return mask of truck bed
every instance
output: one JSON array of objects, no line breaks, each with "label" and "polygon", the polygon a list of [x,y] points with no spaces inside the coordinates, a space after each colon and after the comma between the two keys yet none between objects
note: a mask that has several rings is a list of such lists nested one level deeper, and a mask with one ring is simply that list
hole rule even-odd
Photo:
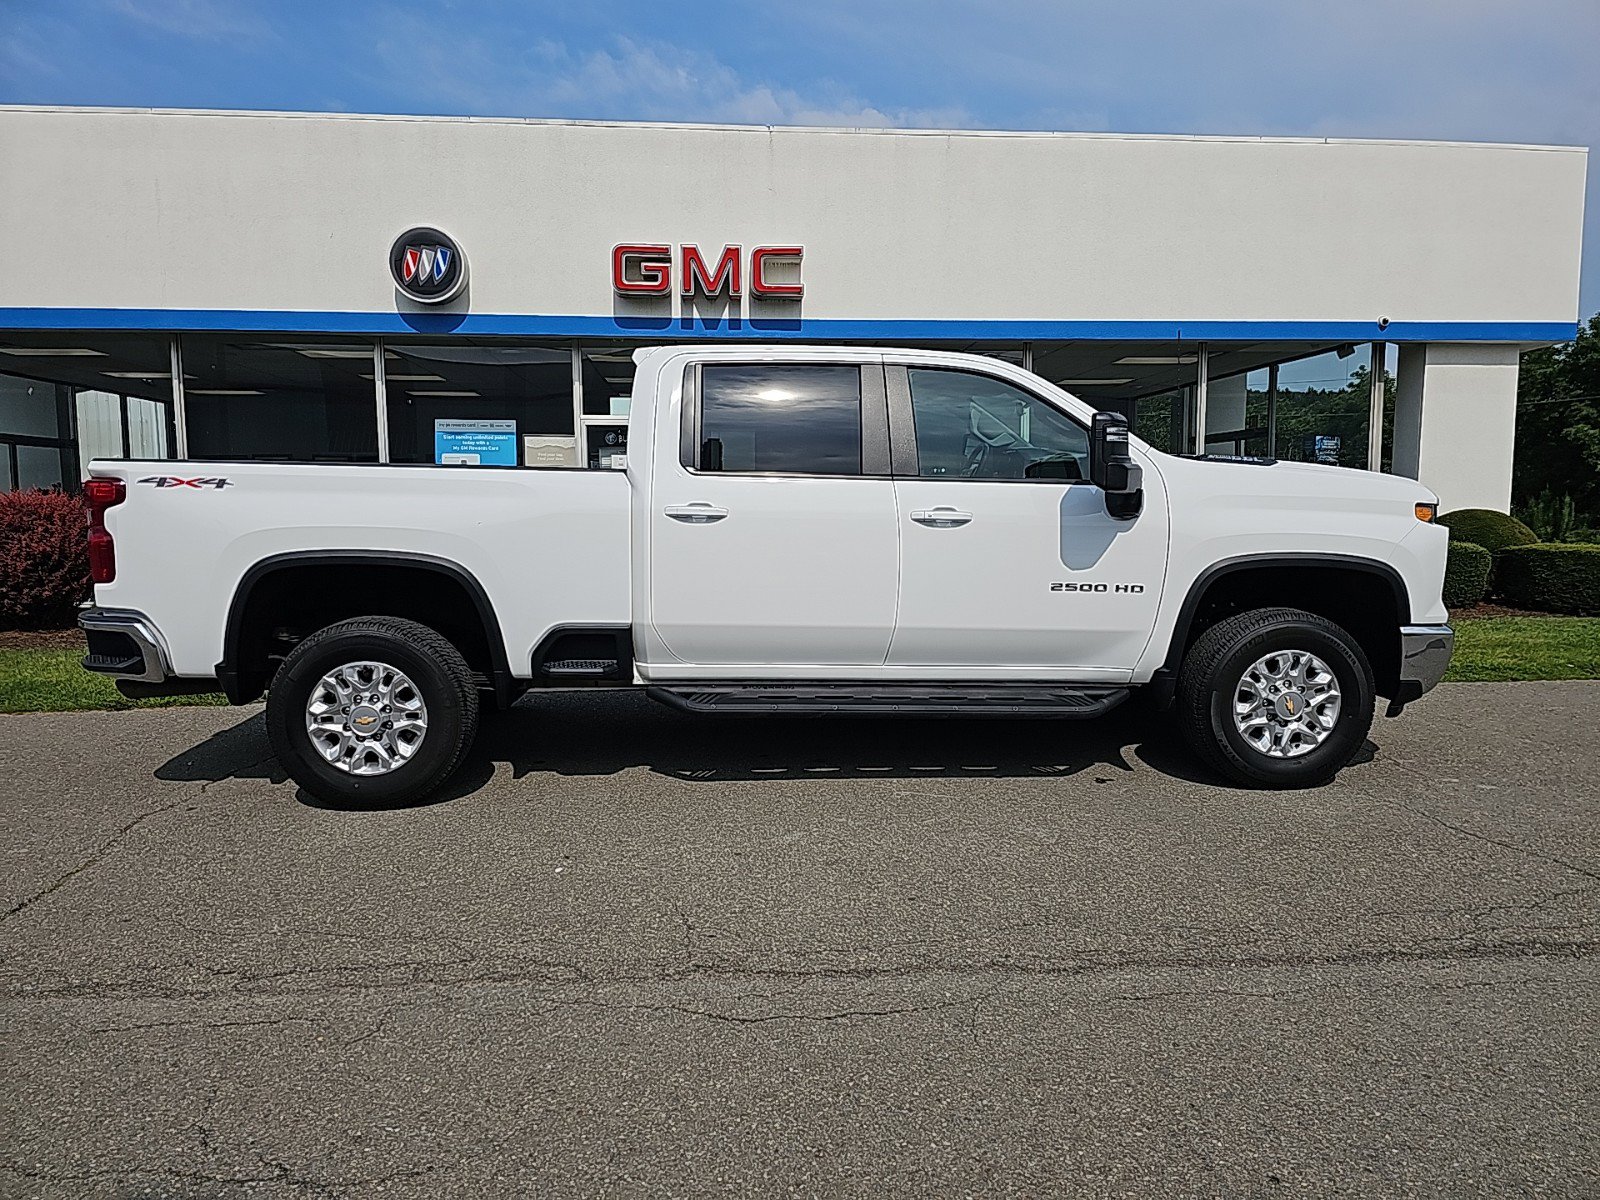
[{"label": "truck bed", "polygon": [[563,624],[630,624],[630,487],[625,472],[553,469],[224,462],[99,460],[91,464],[92,474],[124,480],[127,498],[105,515],[116,549],[117,579],[95,589],[99,606],[116,609],[123,594],[161,628],[172,668],[180,677],[212,676],[223,654],[225,628],[233,597],[246,572],[266,559],[355,551],[393,554],[397,560],[433,558],[465,570],[492,596],[513,674],[527,675],[531,650],[550,629]]}]

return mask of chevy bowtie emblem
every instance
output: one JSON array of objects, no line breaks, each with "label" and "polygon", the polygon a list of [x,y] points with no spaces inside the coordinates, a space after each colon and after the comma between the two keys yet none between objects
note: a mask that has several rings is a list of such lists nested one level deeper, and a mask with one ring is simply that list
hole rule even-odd
[{"label": "chevy bowtie emblem", "polygon": [[365,726],[372,724],[376,719],[376,717],[368,715],[366,716],[359,716],[354,718],[354,723],[358,725]]},{"label": "chevy bowtie emblem", "polygon": [[393,281],[401,293],[414,300],[430,304],[445,303],[460,294],[466,283],[466,261],[459,247],[449,235],[431,227],[416,227],[401,234],[392,245],[389,260]]},{"label": "chevy bowtie emblem", "polygon": [[1295,701],[1293,697],[1285,697],[1285,707],[1292,716],[1295,710]]}]

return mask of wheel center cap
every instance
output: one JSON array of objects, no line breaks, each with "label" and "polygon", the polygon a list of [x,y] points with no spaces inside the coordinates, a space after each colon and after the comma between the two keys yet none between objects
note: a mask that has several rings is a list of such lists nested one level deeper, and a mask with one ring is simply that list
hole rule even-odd
[{"label": "wheel center cap", "polygon": [[381,716],[377,709],[369,705],[361,705],[354,707],[349,717],[349,728],[359,736],[368,736],[378,731],[381,727]]},{"label": "wheel center cap", "polygon": [[1284,693],[1277,697],[1274,703],[1276,714],[1280,720],[1289,721],[1298,719],[1303,715],[1307,707],[1305,699],[1302,693],[1294,691]]}]

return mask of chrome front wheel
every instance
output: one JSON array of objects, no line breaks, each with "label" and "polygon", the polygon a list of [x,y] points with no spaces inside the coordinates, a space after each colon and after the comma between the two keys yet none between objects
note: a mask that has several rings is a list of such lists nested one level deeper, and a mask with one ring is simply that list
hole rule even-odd
[{"label": "chrome front wheel", "polygon": [[1323,659],[1304,650],[1281,650],[1264,655],[1245,670],[1234,693],[1233,714],[1235,727],[1243,739],[1256,750],[1272,758],[1296,758],[1319,747],[1337,726],[1343,701],[1337,676]]},{"label": "chrome front wheel", "polygon": [[1200,757],[1231,782],[1257,787],[1286,788],[1313,787],[1327,782],[1362,750],[1374,714],[1374,674],[1361,644],[1346,630],[1325,617],[1298,609],[1266,608],[1245,611],[1215,622],[1196,639],[1185,654],[1176,696],[1184,736]]},{"label": "chrome front wheel", "polygon": [[390,664],[377,661],[353,661],[330,669],[311,689],[305,707],[305,728],[314,748],[324,761],[339,771],[362,776],[386,775],[405,766],[420,749],[428,730],[428,710],[420,690],[407,674]]}]

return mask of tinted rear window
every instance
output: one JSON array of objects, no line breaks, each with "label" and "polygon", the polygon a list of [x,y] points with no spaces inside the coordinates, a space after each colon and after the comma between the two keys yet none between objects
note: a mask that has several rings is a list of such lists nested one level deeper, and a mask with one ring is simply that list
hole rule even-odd
[{"label": "tinted rear window", "polygon": [[699,469],[706,471],[836,475],[860,475],[862,434],[860,369],[853,365],[706,365],[701,374],[701,417]]}]

